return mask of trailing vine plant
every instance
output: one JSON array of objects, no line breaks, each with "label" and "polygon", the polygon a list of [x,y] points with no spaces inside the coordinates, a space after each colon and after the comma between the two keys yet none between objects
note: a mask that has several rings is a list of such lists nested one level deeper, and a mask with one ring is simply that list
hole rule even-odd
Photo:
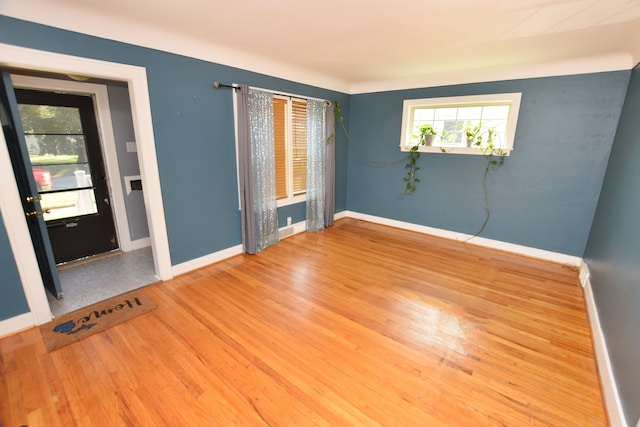
[{"label": "trailing vine plant", "polygon": [[406,174],[403,178],[405,185],[404,190],[401,194],[402,197],[407,194],[412,194],[416,189],[416,184],[421,181],[416,174],[420,168],[417,162],[421,154],[420,149],[421,146],[432,144],[432,143],[436,136],[436,129],[430,124],[424,124],[417,127],[419,134],[411,136],[415,139],[418,139],[418,143],[412,146],[407,154],[405,167],[406,171]]},{"label": "trailing vine plant", "polygon": [[420,168],[417,163],[417,158],[418,160],[421,154],[419,150],[420,146],[425,144],[421,142],[409,148],[410,150],[407,155],[407,162],[404,168],[407,170],[406,174],[403,178],[405,185],[404,191],[401,193],[401,197],[407,194],[412,194],[416,189],[416,184],[421,181],[416,175],[416,173]]},{"label": "trailing vine plant", "polygon": [[503,164],[507,153],[503,148],[494,146],[494,143],[497,133],[494,127],[487,128],[486,144],[482,147],[482,139],[480,138],[473,144],[480,147],[486,160],[486,163],[482,178],[483,205],[485,212],[485,218],[479,230],[465,241],[468,241],[480,235],[484,230],[491,216],[491,212],[488,198],[487,181],[487,175],[492,171],[499,169]]},{"label": "trailing vine plant", "polygon": [[[333,103],[334,106],[333,111],[335,119],[335,122],[334,127],[338,127],[338,125],[340,125],[345,134],[350,141],[350,137],[349,133],[344,124],[344,118],[342,114],[341,113],[341,109],[339,105],[338,101],[334,100]],[[335,139],[335,134],[328,138],[328,142],[334,142],[331,140]]]}]

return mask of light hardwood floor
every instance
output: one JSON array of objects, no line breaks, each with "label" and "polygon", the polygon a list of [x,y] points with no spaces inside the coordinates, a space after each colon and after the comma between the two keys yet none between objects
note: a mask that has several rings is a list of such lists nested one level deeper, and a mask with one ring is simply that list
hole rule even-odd
[{"label": "light hardwood floor", "polygon": [[293,236],[255,256],[239,256],[160,284],[148,286],[144,291],[159,307],[155,311],[48,354],[36,328],[0,340],[0,425],[5,426],[231,426],[381,425],[392,426],[595,426],[607,424],[582,291],[574,268],[354,220],[343,220],[327,230]]}]

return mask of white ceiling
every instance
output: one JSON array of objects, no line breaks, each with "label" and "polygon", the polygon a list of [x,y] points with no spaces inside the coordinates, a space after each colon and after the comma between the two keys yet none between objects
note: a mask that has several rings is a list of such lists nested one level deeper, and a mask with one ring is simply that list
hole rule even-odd
[{"label": "white ceiling", "polygon": [[640,0],[326,0],[315,2],[300,0],[185,0],[168,2],[161,0],[0,0],[0,13],[11,16],[104,37],[184,54],[246,69],[351,93],[458,82],[631,68],[640,61]]}]

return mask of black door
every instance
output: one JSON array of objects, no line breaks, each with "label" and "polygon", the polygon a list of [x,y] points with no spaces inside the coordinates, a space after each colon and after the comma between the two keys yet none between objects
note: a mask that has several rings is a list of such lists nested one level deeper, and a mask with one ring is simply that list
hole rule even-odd
[{"label": "black door", "polygon": [[56,263],[71,261],[110,251],[118,248],[95,112],[92,97],[78,94],[65,94],[35,90],[15,89],[32,172],[39,189],[42,207],[46,210],[44,216]]},{"label": "black door", "polygon": [[30,170],[30,162],[21,124],[17,104],[11,82],[9,73],[3,72],[0,81],[0,119],[12,164],[20,196],[27,219],[28,226],[38,264],[45,288],[59,300],[63,295],[55,264],[54,257],[45,223],[35,180]]}]

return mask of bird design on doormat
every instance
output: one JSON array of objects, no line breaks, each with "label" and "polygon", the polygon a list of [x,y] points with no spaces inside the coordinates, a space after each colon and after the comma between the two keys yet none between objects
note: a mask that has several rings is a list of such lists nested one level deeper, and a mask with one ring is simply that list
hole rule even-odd
[{"label": "bird design on doormat", "polygon": [[75,321],[71,320],[60,324],[56,326],[53,330],[57,332],[69,335],[77,333],[84,329],[89,329],[98,324],[96,323],[87,324],[83,324],[78,328],[76,330],[76,325]]}]

